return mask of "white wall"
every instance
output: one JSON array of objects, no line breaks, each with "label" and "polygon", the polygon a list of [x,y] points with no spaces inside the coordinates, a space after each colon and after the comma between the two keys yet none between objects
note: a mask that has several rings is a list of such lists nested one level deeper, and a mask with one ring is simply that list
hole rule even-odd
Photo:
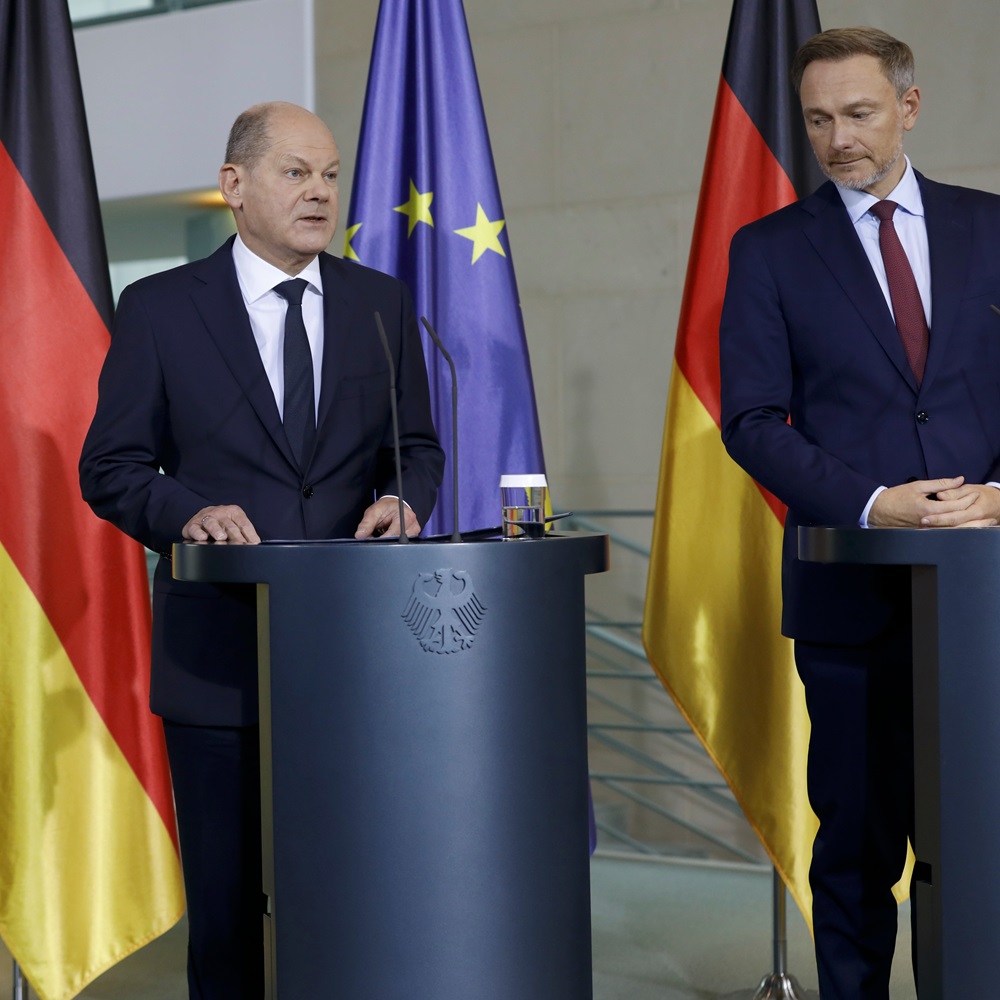
[{"label": "white wall", "polygon": [[240,112],[259,100],[284,99],[312,108],[314,89],[312,0],[245,0],[78,29],[75,34],[100,196],[103,201],[214,187],[229,127]]}]

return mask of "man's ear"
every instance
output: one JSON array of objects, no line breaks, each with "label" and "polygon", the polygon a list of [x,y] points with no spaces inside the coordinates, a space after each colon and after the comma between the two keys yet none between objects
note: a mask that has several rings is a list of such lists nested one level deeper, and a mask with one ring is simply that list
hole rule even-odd
[{"label": "man's ear", "polygon": [[916,123],[920,107],[920,91],[916,85],[910,87],[901,99],[903,111],[903,124],[904,130],[908,131],[912,129]]},{"label": "man's ear", "polygon": [[242,207],[242,197],[243,177],[242,170],[238,165],[227,163],[221,167],[219,174],[219,188],[225,201],[234,212]]}]

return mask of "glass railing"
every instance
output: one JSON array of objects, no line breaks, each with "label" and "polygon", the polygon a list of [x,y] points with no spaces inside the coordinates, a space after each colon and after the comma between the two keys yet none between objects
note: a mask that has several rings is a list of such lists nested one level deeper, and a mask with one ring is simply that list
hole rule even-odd
[{"label": "glass railing", "polygon": [[153,14],[165,13],[217,3],[228,2],[235,2],[235,0],[69,0],[68,4],[72,23],[77,27],[103,23]]},{"label": "glass railing", "polygon": [[587,674],[590,777],[600,852],[634,854],[767,865],[766,855],[725,782],[649,665],[641,642],[642,604],[650,552],[653,510],[578,510],[566,528],[607,533],[611,549],[610,571],[587,579]]}]

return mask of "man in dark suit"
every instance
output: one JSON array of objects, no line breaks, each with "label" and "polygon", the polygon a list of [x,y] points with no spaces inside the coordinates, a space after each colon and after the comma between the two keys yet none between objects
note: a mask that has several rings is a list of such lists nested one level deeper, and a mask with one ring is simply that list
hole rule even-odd
[{"label": "man in dark suit", "polygon": [[[168,553],[176,540],[250,545],[263,539],[363,537],[418,531],[433,507],[444,461],[431,420],[426,372],[409,293],[397,279],[325,254],[337,225],[339,156],[331,133],[315,115],[294,105],[277,103],[254,106],[237,119],[230,134],[219,186],[236,219],[238,234],[210,257],[140,281],[122,293],[100,382],[98,407],[81,458],[82,492],[95,511],[162,556],[154,578],[151,706],[164,720],[177,809],[190,929],[188,973],[190,996],[202,1000],[244,1000],[263,994],[261,859],[254,587],[182,583],[171,579]],[[374,313],[381,314],[396,368],[403,484],[396,483],[387,363],[376,328]],[[408,506],[400,526],[397,495],[402,490]]]},{"label": "man in dark suit", "polygon": [[823,566],[796,561],[798,525],[853,525],[927,527],[996,525],[1000,512],[1000,384],[1000,318],[990,308],[1000,300],[1000,197],[935,183],[914,172],[903,152],[903,138],[917,120],[920,103],[909,47],[878,30],[862,28],[826,31],[804,43],[791,70],[814,151],[829,182],[812,195],[741,230],[734,239],[720,333],[723,437],[733,459],[788,505],[783,557],[783,633],[793,638],[812,726],[808,764],[809,799],[820,821],[810,873],[820,990],[823,1000],[886,999],[896,928],[896,906],[890,889],[903,872],[907,838],[913,835],[911,652],[908,569]]}]

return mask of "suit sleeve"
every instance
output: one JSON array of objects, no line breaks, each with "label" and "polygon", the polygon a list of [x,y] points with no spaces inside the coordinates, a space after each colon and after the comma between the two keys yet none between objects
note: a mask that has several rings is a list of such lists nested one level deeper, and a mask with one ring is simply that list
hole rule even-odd
[{"label": "suit sleeve", "polygon": [[210,502],[159,471],[169,463],[171,444],[167,429],[168,403],[153,332],[139,292],[133,286],[123,292],[115,317],[110,347],[100,377],[97,409],[86,438],[80,461],[81,492],[95,513],[154,551],[169,552],[172,543],[181,539],[181,530],[190,517]]},{"label": "suit sleeve", "polygon": [[[731,244],[729,274],[720,327],[721,423],[723,441],[731,457],[756,480],[794,511],[803,523],[856,525],[872,493],[882,484],[862,474],[799,431],[796,425],[796,405],[803,390],[803,375],[794,351],[795,330],[790,329],[782,308],[781,289],[763,245],[752,229],[738,231]],[[809,373],[807,392],[817,378],[822,383],[822,373]]]},{"label": "suit sleeve", "polygon": [[[398,311],[393,319],[398,347],[395,356],[402,480],[402,496],[415,513],[421,525],[426,524],[434,505],[444,470],[444,456],[432,421],[426,364],[411,297],[405,284],[399,282]],[[378,452],[376,466],[377,495],[401,495],[396,478],[391,420]]]}]

